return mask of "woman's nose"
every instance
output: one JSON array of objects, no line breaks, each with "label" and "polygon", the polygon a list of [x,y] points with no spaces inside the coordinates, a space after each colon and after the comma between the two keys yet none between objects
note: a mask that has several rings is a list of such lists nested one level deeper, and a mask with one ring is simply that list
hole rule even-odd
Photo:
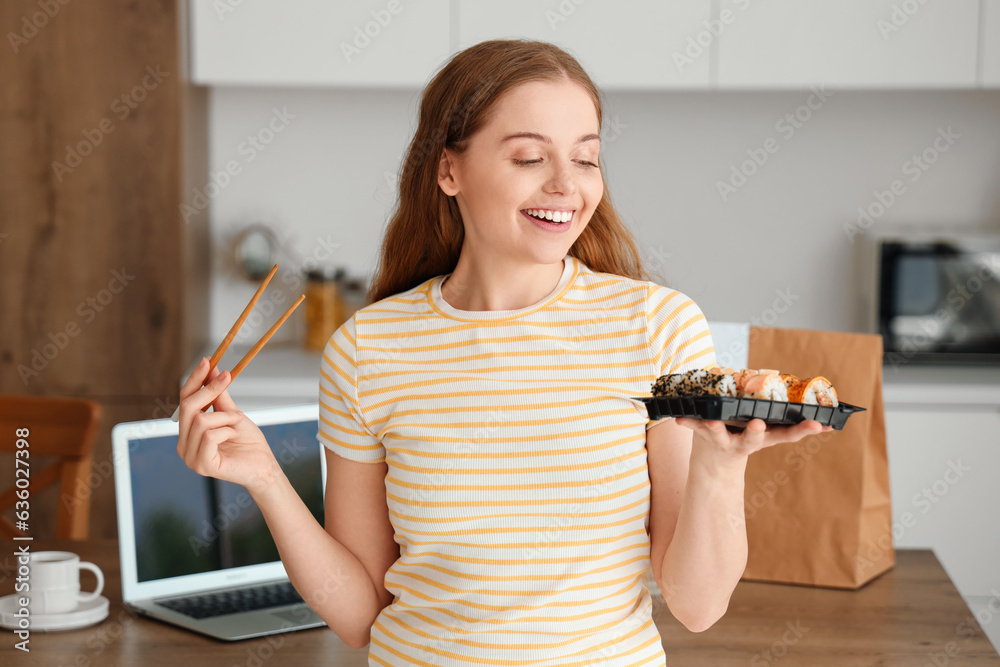
[{"label": "woman's nose", "polygon": [[551,172],[543,190],[549,193],[558,194],[571,194],[575,193],[577,188],[571,169],[571,165],[568,161],[564,162],[553,159],[550,163]]}]

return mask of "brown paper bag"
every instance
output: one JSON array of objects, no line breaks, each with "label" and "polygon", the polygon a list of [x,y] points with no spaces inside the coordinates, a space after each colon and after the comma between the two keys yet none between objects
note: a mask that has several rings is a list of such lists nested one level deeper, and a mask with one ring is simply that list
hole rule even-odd
[{"label": "brown paper bag", "polygon": [[802,377],[821,375],[832,381],[842,401],[868,409],[850,417],[843,430],[808,436],[796,443],[781,444],[752,454],[747,467],[745,499],[749,553],[744,579],[851,589],[855,589],[891,568],[895,562],[892,540],[889,482],[882,394],[882,339],[879,335],[758,327],[751,327],[748,367],[776,369]]}]

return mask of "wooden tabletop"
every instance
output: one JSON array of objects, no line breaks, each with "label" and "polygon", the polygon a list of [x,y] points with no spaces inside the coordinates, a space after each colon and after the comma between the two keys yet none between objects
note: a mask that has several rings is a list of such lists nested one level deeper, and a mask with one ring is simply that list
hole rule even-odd
[{"label": "wooden tabletop", "polygon": [[[708,631],[696,635],[685,630],[661,604],[654,607],[654,618],[660,630],[670,667],[705,667],[888,666],[1000,665],[1000,659],[931,550],[899,550],[896,568],[856,592],[783,585],[740,582],[726,616]],[[95,665],[196,666],[201,665],[367,665],[367,649],[350,649],[325,627],[233,643],[219,641],[160,622],[134,616],[122,606],[117,542],[36,540],[31,549],[71,550],[102,567],[106,578],[104,594],[111,601],[109,618],[92,627],[70,631],[30,634],[30,654],[15,649],[16,635],[7,631],[0,635],[0,665],[60,665],[84,667]],[[14,558],[0,555],[0,594],[7,595],[14,591]],[[83,588],[93,583],[85,572]],[[13,554],[13,543],[7,541],[7,554]]]}]

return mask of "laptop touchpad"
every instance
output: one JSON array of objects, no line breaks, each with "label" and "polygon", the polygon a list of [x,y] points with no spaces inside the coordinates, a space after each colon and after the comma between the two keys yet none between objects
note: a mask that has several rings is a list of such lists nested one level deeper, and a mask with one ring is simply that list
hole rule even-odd
[{"label": "laptop touchpad", "polygon": [[294,624],[309,623],[320,621],[322,620],[312,609],[306,606],[295,609],[271,612],[271,615]]}]

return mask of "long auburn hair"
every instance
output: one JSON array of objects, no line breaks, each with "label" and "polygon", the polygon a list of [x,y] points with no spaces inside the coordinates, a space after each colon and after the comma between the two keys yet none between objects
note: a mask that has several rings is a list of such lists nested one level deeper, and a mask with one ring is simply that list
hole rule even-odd
[{"label": "long auburn hair", "polygon": [[[600,126],[602,119],[601,94],[585,71],[572,55],[549,43],[524,40],[494,40],[482,42],[459,52],[438,72],[424,90],[421,100],[418,126],[404,158],[399,180],[397,207],[388,224],[381,247],[379,264],[368,292],[369,304],[407,290],[433,277],[454,271],[464,239],[462,218],[455,198],[445,194],[437,184],[439,163],[444,147],[459,155],[467,149],[470,138],[487,122],[495,104],[506,91],[529,81],[569,79],[585,88],[594,102]],[[570,249],[569,253],[595,271],[649,280],[631,233],[612,206],[606,184],[603,196],[585,229]]]}]

